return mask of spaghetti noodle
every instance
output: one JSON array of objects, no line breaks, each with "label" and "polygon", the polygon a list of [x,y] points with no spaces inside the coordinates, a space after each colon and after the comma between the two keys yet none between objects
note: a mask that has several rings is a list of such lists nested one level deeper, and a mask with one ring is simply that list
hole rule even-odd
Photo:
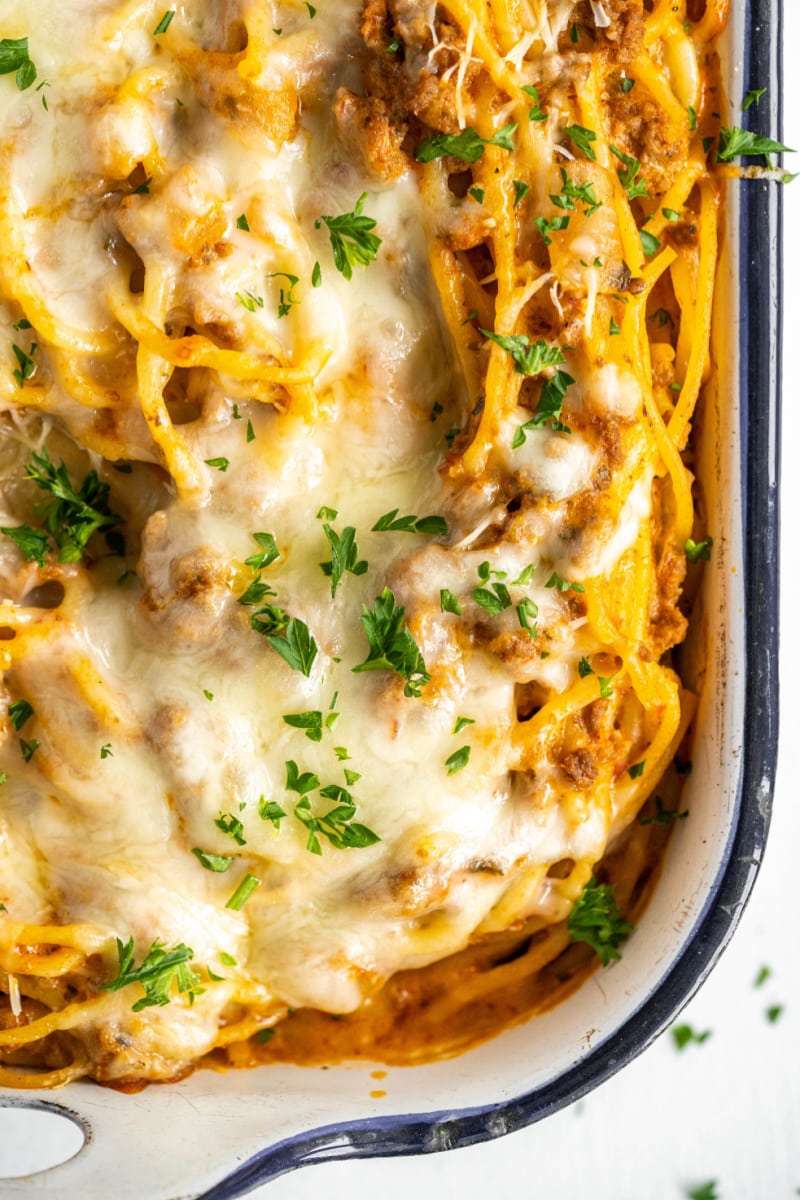
[{"label": "spaghetti noodle", "polygon": [[686,733],[695,705],[668,658],[687,630],[681,599],[687,562],[708,555],[694,509],[690,435],[693,410],[707,375],[720,194],[707,160],[719,102],[714,49],[728,1],[548,0],[350,0],[340,4],[222,0],[164,10],[155,0],[30,1],[23,11],[4,0],[0,228],[0,401],[3,411],[0,648],[4,678],[0,853],[0,1085],[54,1087],[84,1075],[124,1088],[181,1076],[195,1066],[368,1056],[407,1062],[452,1052],[564,997],[597,961],[617,958],[655,876],[673,810],[654,795]]}]

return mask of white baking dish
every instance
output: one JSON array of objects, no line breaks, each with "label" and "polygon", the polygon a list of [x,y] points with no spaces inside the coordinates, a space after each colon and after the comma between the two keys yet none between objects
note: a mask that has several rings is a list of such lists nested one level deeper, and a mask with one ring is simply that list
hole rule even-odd
[{"label": "white baking dish", "polygon": [[[121,1200],[175,1200],[185,1197],[225,1200],[297,1166],[341,1157],[423,1153],[484,1140],[536,1121],[595,1086],[638,1053],[667,1025],[708,974],[736,925],[757,873],[768,825],[777,732],[777,444],[780,241],[779,194],[775,184],[751,182],[730,187],[715,341],[720,404],[709,404],[704,433],[703,470],[715,547],[704,585],[703,621],[709,653],[707,682],[698,717],[693,771],[683,797],[691,819],[677,823],[657,892],[618,964],[597,973],[566,1003],[454,1061],[388,1072],[384,1097],[370,1098],[376,1086],[369,1064],[322,1070],[275,1066],[224,1075],[202,1070],[183,1082],[128,1096],[80,1082],[57,1094],[0,1092],[0,1148],[3,1138],[3,1109],[44,1106],[68,1113],[87,1132],[84,1147],[68,1162],[37,1175],[2,1181],[2,1195],[106,1200],[112,1193]],[[759,132],[779,136],[780,0],[754,0],[734,7],[725,43],[731,112],[738,112],[742,91],[769,83],[769,95],[750,116]]]}]

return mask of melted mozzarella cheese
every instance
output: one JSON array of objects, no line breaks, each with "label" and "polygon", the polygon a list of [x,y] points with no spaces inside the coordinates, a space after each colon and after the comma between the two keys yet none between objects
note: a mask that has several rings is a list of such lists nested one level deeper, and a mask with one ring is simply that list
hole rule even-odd
[{"label": "melted mozzarella cheese", "polygon": [[[118,430],[136,461],[129,481],[93,457],[133,528],[142,528],[127,581],[108,563],[65,579],[66,596],[55,621],[32,608],[31,621],[48,621],[48,637],[31,642],[8,676],[9,695],[30,700],[40,747],[23,765],[16,735],[8,729],[0,761],[9,778],[0,825],[0,883],[15,919],[89,923],[138,945],[187,943],[198,961],[217,965],[223,952],[279,1002],[340,1012],[353,1009],[389,974],[460,950],[506,898],[506,921],[549,910],[548,886],[506,897],[515,878],[533,865],[600,856],[608,831],[603,813],[565,807],[544,751],[532,786],[520,794],[520,749],[513,736],[518,682],[533,679],[559,693],[573,680],[582,648],[561,593],[545,584],[554,564],[580,579],[607,569],[632,542],[649,512],[649,474],[634,488],[615,535],[572,562],[560,541],[567,502],[591,488],[598,455],[588,436],[531,430],[523,447],[511,449],[513,431],[531,415],[521,408],[508,420],[498,446],[502,461],[542,502],[528,524],[529,537],[463,547],[414,533],[372,530],[384,513],[454,516],[454,499],[438,472],[462,390],[430,276],[417,178],[411,172],[383,191],[342,154],[327,107],[310,103],[291,142],[254,152],[220,116],[189,101],[180,71],[152,37],[152,7],[98,2],[31,0],[7,32],[30,35],[50,106],[0,80],[12,203],[36,295],[74,336],[115,329],[112,299],[141,259],[147,283],[175,298],[170,319],[188,328],[205,327],[296,364],[313,344],[323,365],[315,381],[318,416],[260,404],[218,382],[198,399],[200,415],[178,427],[188,453],[202,464],[203,489],[183,500],[145,464],[159,461],[140,415],[119,401]],[[319,651],[307,675],[292,669],[252,627],[240,598],[256,575],[246,564],[258,532],[274,533],[281,557],[261,574],[280,606],[311,629]],[[290,763],[352,793],[359,820],[381,839],[368,847],[312,853],[287,780]],[[369,651],[360,615],[392,586],[434,681],[421,698],[402,696],[402,682],[386,671],[353,672]],[[118,1021],[169,1061],[190,1059],[212,1044],[225,997],[132,1018],[127,1000],[108,998]],[[359,5],[321,6],[314,25],[283,13],[294,53],[275,41],[269,69],[312,77],[341,52]],[[534,604],[551,651],[504,659],[484,650],[478,636],[488,616],[474,597],[485,562],[514,598],[492,627],[496,636],[523,637],[516,605]],[[346,280],[335,268],[323,216],[351,211],[363,192],[383,243],[375,261]],[[345,573],[335,595],[320,565],[331,558],[324,526],[356,528],[364,574]],[[23,520],[14,477],[48,428],[34,417],[5,429],[17,450],[2,471],[10,490],[7,524]],[[590,396],[595,405],[631,418],[641,401],[632,384],[609,366]],[[120,179],[153,155],[170,164],[165,182],[119,199]],[[53,369],[53,408],[79,443],[93,416],[63,392]],[[314,742],[284,717],[311,711],[321,713],[322,739]],[[537,17],[534,33],[554,43],[568,5]],[[243,910],[225,907],[247,871],[261,882]],[[213,22],[180,5],[175,21],[213,40]],[[136,71],[161,73],[160,88],[118,93]],[[8,599],[27,567],[3,547]],[[226,871],[205,871],[193,850],[233,859]],[[495,521],[495,499],[488,493],[474,514],[476,527]],[[440,609],[442,588],[459,598],[464,620]],[[298,277],[288,314],[277,311],[290,274]],[[449,772],[448,759],[468,745],[467,766]],[[262,815],[265,801],[284,810],[278,827]],[[501,864],[500,874],[470,869],[485,858]],[[314,263],[321,263],[322,286],[310,286]],[[19,314],[3,313],[5,340]],[[63,433],[51,453],[68,454]]]}]

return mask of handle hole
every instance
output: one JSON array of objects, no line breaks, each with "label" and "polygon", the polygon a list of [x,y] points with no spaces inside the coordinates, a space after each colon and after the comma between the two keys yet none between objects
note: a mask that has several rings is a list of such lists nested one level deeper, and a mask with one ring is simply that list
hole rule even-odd
[{"label": "handle hole", "polygon": [[0,1102],[0,1180],[33,1176],[67,1162],[80,1152],[86,1141],[86,1131],[75,1117],[64,1110],[52,1105],[30,1101],[19,1101],[2,1098]]}]

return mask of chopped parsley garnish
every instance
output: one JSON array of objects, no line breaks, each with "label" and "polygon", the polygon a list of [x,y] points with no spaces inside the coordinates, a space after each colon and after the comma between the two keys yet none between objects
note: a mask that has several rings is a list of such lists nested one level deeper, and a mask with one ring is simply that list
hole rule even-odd
[{"label": "chopped parsley garnish", "polygon": [[532,106],[529,112],[529,121],[541,122],[547,120],[546,115],[542,110],[540,106],[538,91],[536,87],[531,85],[525,85],[522,89],[526,94],[530,96],[533,102]]},{"label": "chopped parsley garnish", "polygon": [[88,473],[76,492],[63,462],[55,469],[46,448],[40,452],[32,454],[32,462],[26,466],[26,477],[55,498],[38,512],[44,519],[44,530],[36,530],[27,525],[16,527],[0,527],[0,531],[13,540],[25,556],[44,567],[46,554],[52,549],[58,548],[58,562],[80,562],[89,541],[94,533],[103,530],[110,550],[116,554],[124,551],[121,535],[111,531],[123,521],[108,506],[109,486],[100,481],[94,469]]},{"label": "chopped parsley garnish", "polygon": [[517,207],[527,194],[529,191],[529,185],[523,181],[517,180],[513,180],[514,196],[514,207]]},{"label": "chopped parsley garnish", "polygon": [[317,10],[315,6],[308,2],[308,0],[305,0],[305,5],[308,11],[310,19],[312,19],[316,16]]},{"label": "chopped parsley garnish", "polygon": [[536,568],[535,563],[530,563],[522,570],[517,578],[511,581],[511,586],[525,587],[530,583]]},{"label": "chopped parsley garnish", "polygon": [[545,367],[558,365],[566,362],[560,346],[552,345],[541,339],[534,342],[525,334],[505,336],[481,329],[483,335],[506,351],[514,361],[516,374],[533,375],[540,373]]},{"label": "chopped parsley garnish", "polygon": [[[252,581],[246,590],[238,599],[238,603],[245,606],[260,604],[268,596],[275,596],[276,594],[270,586],[262,581],[260,574],[256,579]],[[281,624],[276,615],[275,619],[275,623],[281,628],[285,627],[286,620]],[[276,614],[283,612],[282,610],[275,609],[271,610]]]},{"label": "chopped parsley garnish", "polygon": [[470,759],[471,749],[470,745],[464,745],[448,757],[445,761],[448,776],[452,775],[460,771],[466,767]]},{"label": "chopped parsley garnish", "polygon": [[771,165],[770,154],[783,152],[794,153],[791,148],[770,138],[753,133],[734,126],[730,128],[723,127],[720,132],[719,142],[716,159],[719,162],[731,162],[737,157],[764,155],[767,165]]},{"label": "chopped parsley garnish", "polygon": [[697,132],[697,114],[695,108],[690,105],[687,110],[690,132]]},{"label": "chopped parsley garnish", "polygon": [[386,46],[386,54],[394,54],[398,52],[402,44],[402,40],[398,37],[396,37]]},{"label": "chopped parsley garnish", "polygon": [[602,206],[602,202],[598,200],[593,183],[589,181],[576,185],[562,166],[560,172],[562,183],[561,193],[557,194],[550,194],[550,200],[556,207],[570,211],[575,211],[575,200],[580,201],[584,206],[584,214],[587,218],[592,216]]},{"label": "chopped parsley garnish", "polygon": [[697,543],[690,538],[685,542],[685,552],[687,560],[691,563],[696,563],[702,560],[708,561],[710,558],[710,552],[713,545],[713,539],[708,537]]},{"label": "chopped parsley garnish", "polygon": [[331,729],[335,721],[331,718],[338,718],[339,713],[329,713],[325,718],[320,710],[310,710],[301,713],[289,714],[284,714],[282,718],[285,723],[295,728],[303,730],[309,739],[315,742],[321,742],[324,727]]},{"label": "chopped parsley garnish", "polygon": [[199,848],[195,847],[191,851],[205,869],[217,873],[224,873],[231,867],[234,861],[232,857],[208,853]]},{"label": "chopped parsley garnish", "polygon": [[21,738],[19,740],[20,749],[23,759],[26,763],[30,762],[33,756],[41,744],[38,739],[33,739],[29,742]]},{"label": "chopped parsley garnish", "polygon": [[449,528],[444,518],[437,515],[431,515],[417,519],[416,515],[398,516],[398,509],[394,509],[380,517],[372,527],[372,531],[398,531],[446,537],[449,532]]},{"label": "chopped parsley garnish", "polygon": [[595,950],[604,966],[621,957],[618,947],[632,932],[633,927],[623,919],[614,896],[613,888],[609,885],[599,884],[592,876],[571,912],[567,924],[572,941],[586,942]]},{"label": "chopped parsley garnish", "polygon": [[227,902],[225,908],[236,911],[240,911],[249,898],[262,881],[257,877],[249,873],[247,873]]},{"label": "chopped parsley garnish", "polygon": [[594,131],[576,124],[565,127],[563,132],[573,143],[577,147],[583,151],[590,160],[596,161],[596,155],[591,144],[597,140],[597,136]]},{"label": "chopped parsley garnish", "polygon": [[227,952],[221,951],[219,955],[219,960],[222,965],[230,967],[236,967],[238,964],[235,958]]},{"label": "chopped parsley garnish", "polygon": [[293,294],[293,287],[299,283],[299,278],[291,274],[284,272],[270,273],[268,278],[284,278],[290,283],[288,288],[281,287],[279,294],[279,303],[277,313],[279,318],[285,317],[290,311],[291,307],[300,303]]},{"label": "chopped parsley garnish", "polygon": [[[283,635],[273,634],[266,635],[270,644],[289,666],[301,672],[304,676],[309,677],[313,664],[318,652],[318,647],[306,624],[301,619],[289,618]],[[260,615],[256,612],[251,619],[251,623]]]},{"label": "chopped parsley garnish", "polygon": [[671,208],[662,208],[662,213],[666,220],[672,223],[676,223],[680,221],[681,217],[679,212]]},{"label": "chopped parsley garnish", "polygon": [[519,448],[526,441],[526,433],[535,429],[542,429],[549,421],[554,432],[571,433],[570,427],[560,420],[564,400],[567,388],[575,382],[574,378],[566,372],[558,369],[552,377],[546,381],[542,388],[534,417],[517,428],[512,439],[512,448]]},{"label": "chopped parsley garnish", "polygon": [[223,456],[204,460],[205,464],[223,473],[227,471],[230,464],[229,459]]},{"label": "chopped parsley garnish", "polygon": [[280,822],[286,815],[285,811],[274,801],[268,800],[262,795],[259,800],[258,805],[258,812],[262,820],[268,821],[273,825],[276,830],[280,830]]},{"label": "chopped parsley garnish", "polygon": [[598,675],[599,694],[602,699],[609,699],[613,697],[613,677],[605,677]]},{"label": "chopped parsley garnish", "polygon": [[311,279],[312,287],[313,289],[319,288],[322,282],[322,275],[320,263],[315,261],[312,271]]},{"label": "chopped parsley garnish", "polygon": [[[315,854],[322,854],[318,834],[324,836],[336,849],[363,848],[381,841],[377,834],[363,825],[353,821],[356,811],[356,805],[351,793],[341,786],[333,784],[321,788],[318,776],[310,772],[300,773],[296,762],[290,760],[285,763],[287,775],[286,788],[299,794],[301,798],[295,806],[294,815],[308,830],[306,849]],[[334,801],[334,806],[323,815],[315,816],[312,811],[309,793],[318,789],[321,797]]]},{"label": "chopped parsley garnish", "polygon": [[628,94],[634,87],[636,83],[636,80],[623,76],[620,81],[620,88],[623,94]]},{"label": "chopped parsley garnish", "polygon": [[25,699],[20,699],[8,705],[8,713],[15,731],[20,731],[26,723],[34,714],[34,710],[31,704]]},{"label": "chopped parsley garnish", "polygon": [[246,840],[244,836],[244,827],[240,819],[231,813],[221,813],[219,817],[214,820],[214,825],[224,833],[231,837],[236,844],[242,846],[246,844]]},{"label": "chopped parsley garnish", "polygon": [[107,743],[101,746],[100,752],[100,756],[101,760],[105,760],[113,756],[113,752],[112,748],[111,743]]},{"label": "chopped parsley garnish", "polygon": [[275,1030],[271,1027],[260,1029],[256,1034],[256,1039],[259,1044],[265,1044],[271,1040],[275,1035]]},{"label": "chopped parsley garnish", "polygon": [[776,1004],[769,1007],[765,1012],[766,1019],[772,1024],[776,1023],[782,1015],[784,1011],[784,1004]]},{"label": "chopped parsley garnish", "polygon": [[654,817],[640,816],[639,823],[644,826],[651,824],[664,825],[668,825],[673,821],[687,818],[689,814],[688,810],[681,812],[676,809],[672,810],[665,808],[661,796],[655,796],[656,812]]},{"label": "chopped parsley garnish", "polygon": [[475,723],[474,719],[464,716],[459,716],[457,718],[452,731],[453,735],[457,734],[466,727]]},{"label": "chopped parsley garnish", "polygon": [[357,201],[353,211],[335,216],[324,215],[315,222],[315,228],[320,229],[322,221],[328,226],[335,266],[348,281],[352,278],[352,269],[354,265],[366,266],[376,258],[382,239],[372,232],[378,222],[373,218],[363,215],[363,206],[368,194],[364,191]]},{"label": "chopped parsley garnish", "polygon": [[536,637],[538,632],[536,621],[538,617],[538,607],[534,601],[529,597],[525,597],[516,607],[517,615],[521,627],[526,630],[532,639]]},{"label": "chopped parsley garnish", "polygon": [[643,774],[646,767],[646,760],[641,760],[641,761],[629,767],[628,772],[629,776],[632,780],[640,778]]},{"label": "chopped parsley garnish", "polygon": [[153,36],[157,36],[166,32],[168,29],[175,15],[175,10],[166,10],[157,25],[153,31]]},{"label": "chopped parsley garnish", "polygon": [[15,331],[30,330],[32,327],[31,323],[25,318],[21,318],[16,322],[14,323],[13,328]]},{"label": "chopped parsley garnish", "polygon": [[238,292],[234,293],[237,300],[248,312],[254,313],[259,309],[264,309],[264,299],[247,290],[244,294]]},{"label": "chopped parsley garnish", "polygon": [[608,149],[622,162],[625,169],[618,172],[618,177],[630,200],[648,195],[647,186],[643,180],[638,179],[642,164],[634,157],[628,155],[611,143]]},{"label": "chopped parsley garnish", "polygon": [[18,364],[18,368],[13,371],[13,376],[20,388],[24,387],[25,382],[31,378],[35,370],[36,365],[33,357],[37,349],[37,343],[33,342],[30,348],[30,352],[26,353],[15,343],[12,344],[12,349]]},{"label": "chopped parsley garnish", "polygon": [[613,316],[610,318],[609,333],[610,336],[617,336],[621,334],[621,330]]},{"label": "chopped parsley garnish", "polygon": [[152,182],[152,175],[144,179],[140,184],[133,189],[133,194],[149,194],[150,185]]},{"label": "chopped parsley garnish", "polygon": [[369,644],[369,654],[364,662],[353,668],[355,673],[371,670],[384,669],[395,672],[405,680],[404,695],[408,697],[419,697],[422,689],[430,680],[422,655],[411,634],[403,622],[405,608],[397,606],[394,594],[387,586],[380,595],[375,598],[373,609],[363,605],[361,619]]},{"label": "chopped parsley garnish", "polygon": [[274,535],[269,532],[256,532],[251,535],[256,543],[262,548],[261,552],[245,559],[245,563],[255,571],[259,571],[265,568],[278,559],[280,555]]},{"label": "chopped parsley garnish", "polygon": [[[485,561],[478,566],[478,574],[482,584],[475,588],[471,593],[473,600],[491,616],[497,616],[513,604],[507,586],[498,580],[505,578],[505,572],[492,571],[489,561]],[[492,576],[499,582],[490,582]]]},{"label": "chopped parsley garnish", "polygon": [[457,615],[461,615],[462,610],[458,600],[449,589],[444,588],[440,590],[440,606],[442,612],[448,612]]},{"label": "chopped parsley garnish", "polygon": [[214,700],[214,695],[211,691],[207,689],[203,689],[203,694],[206,700],[210,702]]},{"label": "chopped parsley garnish", "polygon": [[102,990],[117,991],[133,983],[141,983],[146,995],[131,1006],[133,1011],[137,1012],[151,1006],[163,1006],[170,1002],[170,991],[175,984],[179,994],[188,994],[190,1005],[204,990],[199,985],[199,976],[189,968],[188,963],[194,956],[194,951],[181,942],[169,951],[158,941],[154,942],[138,968],[134,968],[134,940],[132,936],[126,944],[116,938],[119,964],[117,978],[101,986]]},{"label": "chopped parsley garnish", "polygon": [[765,965],[762,965],[754,981],[753,986],[757,988],[762,987],[765,982],[771,977],[772,973],[771,968]]},{"label": "chopped parsley garnish", "polygon": [[23,91],[33,84],[37,76],[37,70],[29,56],[28,37],[18,39],[11,39],[5,38],[0,41],[0,75],[16,73],[15,80],[18,90]]},{"label": "chopped parsley garnish", "polygon": [[690,1044],[694,1043],[699,1045],[702,1044],[710,1038],[712,1034],[712,1030],[706,1030],[701,1033],[696,1032],[692,1026],[688,1024],[678,1024],[672,1026],[670,1031],[676,1048],[679,1052]]},{"label": "chopped parsley garnish", "polygon": [[647,257],[651,257],[657,252],[660,247],[660,243],[659,239],[645,229],[640,229],[639,234],[642,247],[644,253]]},{"label": "chopped parsley garnish", "polygon": [[692,1188],[687,1191],[687,1200],[719,1200],[716,1190],[716,1181],[712,1180]]},{"label": "chopped parsley garnish", "polygon": [[363,575],[368,570],[368,561],[359,559],[355,528],[351,526],[345,527],[340,536],[329,524],[324,523],[322,527],[331,549],[331,560],[319,564],[323,573],[331,579],[331,594],[333,598],[345,572],[349,572],[357,576]]},{"label": "chopped parsley garnish", "polygon": [[557,571],[553,571],[551,575],[545,584],[545,588],[554,588],[561,593],[565,593],[570,590],[581,593],[585,593],[585,588],[582,584],[566,580],[559,575]]},{"label": "chopped parsley garnish", "polygon": [[751,89],[745,97],[742,104],[742,111],[745,112],[755,103],[757,106],[761,97],[766,93],[767,88]]},{"label": "chopped parsley garnish", "polygon": [[327,506],[323,506],[316,512],[316,519],[321,520],[335,520],[338,516],[338,510]]},{"label": "chopped parsley garnish", "polygon": [[566,229],[569,225],[570,221],[570,217],[566,216],[559,216],[549,220],[543,217],[537,217],[534,222],[541,233],[545,245],[550,245],[552,241],[550,234]]},{"label": "chopped parsley garnish", "polygon": [[422,139],[415,151],[415,160],[426,163],[442,157],[451,156],[470,163],[476,162],[483,156],[486,146],[491,145],[510,151],[514,150],[513,135],[517,128],[517,124],[508,124],[487,139],[482,138],[473,127],[468,127],[457,134],[445,134],[441,133]]},{"label": "chopped parsley garnish", "polygon": [[594,674],[594,670],[591,665],[587,657],[583,656],[579,661],[578,666],[578,673],[580,678],[585,678]]},{"label": "chopped parsley garnish", "polygon": [[250,227],[246,213],[241,213],[236,220],[236,227],[241,230],[248,232],[250,232]]},{"label": "chopped parsley garnish", "polygon": [[478,204],[483,204],[485,197],[485,190],[478,186],[469,187],[469,195],[473,197]]}]

